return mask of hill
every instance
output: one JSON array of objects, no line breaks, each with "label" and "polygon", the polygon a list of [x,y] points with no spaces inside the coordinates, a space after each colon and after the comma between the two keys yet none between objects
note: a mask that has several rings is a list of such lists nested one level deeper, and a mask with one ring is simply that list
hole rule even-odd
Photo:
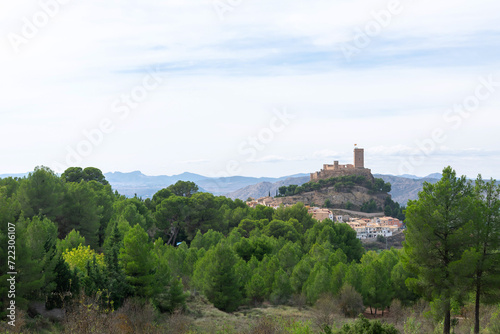
[{"label": "hill", "polygon": [[[399,176],[379,174],[374,174],[374,178],[380,178],[387,182],[391,183],[392,188],[390,194],[393,200],[401,205],[406,205],[407,201],[411,199],[417,199],[418,195],[418,192],[422,190],[423,184],[425,182],[436,183],[441,176],[438,172],[425,177],[419,177],[410,175],[404,176]],[[278,188],[285,185],[287,186],[292,184],[301,185],[309,181],[309,177],[307,176],[291,178],[272,183],[268,182],[259,183],[247,186],[243,188],[226,194],[227,197],[234,199],[238,198],[244,200],[245,200],[249,197],[256,198],[267,196],[269,193],[273,196]]]},{"label": "hill", "polygon": [[120,172],[104,173],[105,177],[115,190],[128,197],[133,197],[136,193],[138,197],[146,198],[150,198],[158,191],[180,180],[195,182],[201,190],[199,191],[209,192],[215,195],[224,195],[252,185],[263,183],[273,183],[282,181],[295,176],[303,177],[307,174],[299,174],[274,178],[272,177],[254,177],[236,176],[215,178],[187,172],[181,174],[169,176],[168,175],[148,176],[139,171],[124,173]]},{"label": "hill", "polygon": [[421,178],[411,178],[399,176],[387,175],[379,174],[375,174],[374,177],[383,179],[386,183],[387,182],[391,183],[391,192],[389,193],[392,197],[393,201],[397,202],[401,205],[406,206],[407,200],[414,200],[418,198],[418,192],[422,190],[424,182],[434,183],[438,181],[441,177],[439,173],[435,173],[428,176]]}]

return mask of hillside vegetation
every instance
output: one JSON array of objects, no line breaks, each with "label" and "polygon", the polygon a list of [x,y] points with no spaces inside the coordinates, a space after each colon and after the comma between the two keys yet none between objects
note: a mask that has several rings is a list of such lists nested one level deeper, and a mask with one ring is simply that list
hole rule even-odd
[{"label": "hillside vegetation", "polygon": [[[159,191],[150,199],[127,198],[114,191],[97,168],[70,168],[59,177],[46,167],[38,167],[25,178],[0,179],[0,239],[7,251],[8,240],[15,240],[15,261],[8,262],[7,256],[0,257],[0,267],[5,278],[0,281],[3,316],[6,321],[17,321],[17,330],[40,332],[46,329],[67,333],[245,332],[252,333],[363,333],[367,332],[390,333],[440,329],[447,333],[456,321],[470,330],[471,322],[458,320],[462,309],[477,302],[476,319],[484,318],[483,302],[498,303],[499,282],[498,267],[498,186],[478,181],[475,188],[455,176],[453,170],[445,170],[442,180],[434,185],[426,185],[418,201],[409,202],[407,242],[401,250],[365,251],[355,232],[346,224],[314,220],[302,203],[276,209],[260,206],[251,209],[241,201],[199,192],[196,183],[180,181]],[[404,315],[411,327],[399,318],[390,325],[362,318],[344,323],[339,317],[354,317],[363,312],[368,316]],[[12,288],[4,273],[16,269],[15,289],[15,313],[6,308],[13,303],[7,292]],[[290,313],[268,313],[250,320],[261,309],[279,310],[281,306]],[[485,326],[497,326],[495,309],[486,309],[489,316]],[[56,324],[52,326],[35,314],[49,315],[49,309]],[[444,230],[451,238],[425,242],[434,235],[441,238]],[[314,317],[298,315],[303,307],[314,312]],[[437,320],[423,319],[424,309]],[[448,258],[438,258],[446,253],[442,247],[452,250]],[[232,322],[226,328],[219,320]],[[439,273],[432,271],[439,264]],[[438,282],[432,276],[440,274]]]}]

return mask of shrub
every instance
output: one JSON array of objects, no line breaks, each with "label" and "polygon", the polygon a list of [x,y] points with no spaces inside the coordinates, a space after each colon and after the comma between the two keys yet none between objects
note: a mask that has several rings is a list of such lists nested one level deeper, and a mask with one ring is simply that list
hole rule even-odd
[{"label": "shrub", "polygon": [[363,299],[360,293],[357,292],[353,287],[347,284],[342,287],[339,293],[338,304],[339,302],[339,307],[342,313],[346,317],[353,317],[360,313],[364,311]]},{"label": "shrub", "polygon": [[385,334],[399,334],[399,332],[392,324],[382,323],[378,320],[370,321],[360,314],[358,319],[354,323],[350,324],[345,324],[337,334],[364,334],[368,333]]},{"label": "shrub", "polygon": [[317,301],[314,307],[315,309],[315,322],[317,326],[321,329],[325,328],[325,326],[329,326],[332,324],[334,315],[337,311],[338,307],[336,302],[332,295],[327,294],[323,294]]}]

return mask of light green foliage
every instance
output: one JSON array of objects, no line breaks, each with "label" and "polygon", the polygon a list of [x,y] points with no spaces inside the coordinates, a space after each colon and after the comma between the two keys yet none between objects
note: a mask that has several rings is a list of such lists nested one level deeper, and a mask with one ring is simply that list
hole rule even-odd
[{"label": "light green foliage", "polygon": [[314,304],[320,295],[331,290],[331,285],[332,283],[330,273],[327,267],[321,263],[316,263],[304,285],[302,289],[306,296],[308,303]]},{"label": "light green foliage", "polygon": [[364,334],[368,333],[387,334],[398,334],[398,331],[392,324],[382,323],[378,320],[374,320],[370,321],[361,314],[358,319],[352,324],[348,323],[343,326],[340,331],[336,332],[339,334]]},{"label": "light green foliage", "polygon": [[208,250],[212,247],[218,244],[223,238],[224,237],[222,233],[215,231],[210,229],[209,231],[204,234],[202,234],[199,230],[197,233],[195,237],[191,243],[191,247],[198,248],[205,248],[203,249]]},{"label": "light green foliage", "polygon": [[264,279],[259,273],[255,273],[246,284],[245,287],[247,297],[251,299],[255,303],[259,303],[263,301],[267,296],[267,292],[266,283]]},{"label": "light green foliage", "polygon": [[392,298],[393,291],[391,287],[390,277],[390,273],[392,269],[391,264],[392,263],[387,260],[387,264],[384,260],[393,258],[384,251],[384,255],[380,255],[372,251],[368,251],[363,257],[361,261],[362,265],[363,278],[362,279],[362,290],[363,300],[365,305],[371,307],[384,310],[386,308],[390,305]]},{"label": "light green foliage", "polygon": [[404,306],[408,306],[415,302],[419,298],[412,290],[408,288],[405,282],[408,278],[412,277],[410,273],[405,270],[402,262],[398,262],[393,268],[391,272],[391,285],[394,292],[394,297],[401,301]]},{"label": "light green foliage", "polygon": [[167,256],[166,256],[169,246],[163,243],[163,239],[159,238],[154,243],[151,253],[151,260],[153,267],[153,281],[152,288],[150,292],[154,303],[160,311],[173,313],[177,309],[181,309],[185,307],[185,301],[187,296],[184,292],[184,288],[181,279],[173,277],[169,268]]},{"label": "light green foliage", "polygon": [[271,236],[277,238],[281,237],[287,240],[294,242],[300,240],[300,235],[294,227],[293,222],[289,221],[283,221],[274,219],[262,230],[266,235]]},{"label": "light green foliage", "polygon": [[123,266],[127,281],[133,288],[134,295],[141,297],[149,297],[152,295],[154,286],[153,284],[154,280],[153,272],[154,264],[151,260],[150,255],[150,251],[152,247],[146,232],[137,224],[126,233],[123,240],[123,248],[120,249],[119,258],[121,265]]},{"label": "light green foliage", "polygon": [[293,269],[291,279],[290,279],[292,287],[295,293],[301,293],[303,288],[304,284],[308,278],[314,265],[313,259],[309,255],[305,255]]},{"label": "light green foliage", "polygon": [[289,221],[294,218],[296,221],[300,222],[301,227],[297,226],[294,228],[300,233],[304,233],[308,229],[312,227],[315,222],[310,213],[308,213],[308,209],[304,206],[304,204],[300,202],[290,207],[281,206],[277,209],[275,211],[272,218],[278,220],[285,221]]},{"label": "light green foliage", "polygon": [[318,222],[314,224],[312,228],[307,231],[305,235],[305,249],[310,249],[315,244],[323,244],[327,242],[331,245],[332,250],[341,249],[347,257],[347,261],[359,261],[364,253],[364,249],[360,241],[356,236],[356,233],[349,225],[341,223],[336,223],[326,220],[320,223]]},{"label": "light green foliage", "polygon": [[285,270],[285,272],[291,275],[294,267],[299,262],[303,255],[302,251],[297,243],[293,243],[289,240],[278,252],[277,256],[281,267]]},{"label": "light green foliage", "polygon": [[58,239],[58,241],[57,246],[60,251],[63,252],[70,249],[77,248],[81,243],[81,245],[85,245],[85,237],[81,236],[80,232],[73,229],[64,239]]},{"label": "light green foliage", "polygon": [[98,254],[92,249],[88,246],[79,245],[77,248],[69,249],[65,250],[62,255],[64,259],[72,271],[76,266],[81,272],[85,272],[87,263],[93,261],[94,257],[98,266],[102,268],[105,267],[104,254]]},{"label": "light green foliage", "polygon": [[210,301],[218,308],[224,311],[232,312],[238,307],[241,301],[240,286],[241,282],[238,281],[235,266],[238,261],[237,257],[231,247],[222,242],[214,248],[208,251],[204,257],[197,262],[193,280],[195,280],[197,285],[203,292]]}]

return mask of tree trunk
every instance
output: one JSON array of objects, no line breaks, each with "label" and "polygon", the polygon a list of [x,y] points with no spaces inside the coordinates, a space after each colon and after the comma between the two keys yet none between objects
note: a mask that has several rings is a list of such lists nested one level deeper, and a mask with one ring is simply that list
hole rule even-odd
[{"label": "tree trunk", "polygon": [[474,332],[474,334],[479,334],[480,324],[480,314],[479,316],[480,308],[480,303],[481,283],[481,278],[482,274],[480,271],[477,276],[476,289],[475,310]]},{"label": "tree trunk", "polygon": [[451,316],[450,305],[450,301],[449,299],[446,303],[445,308],[445,316],[444,321],[443,334],[450,334],[451,326]]}]

